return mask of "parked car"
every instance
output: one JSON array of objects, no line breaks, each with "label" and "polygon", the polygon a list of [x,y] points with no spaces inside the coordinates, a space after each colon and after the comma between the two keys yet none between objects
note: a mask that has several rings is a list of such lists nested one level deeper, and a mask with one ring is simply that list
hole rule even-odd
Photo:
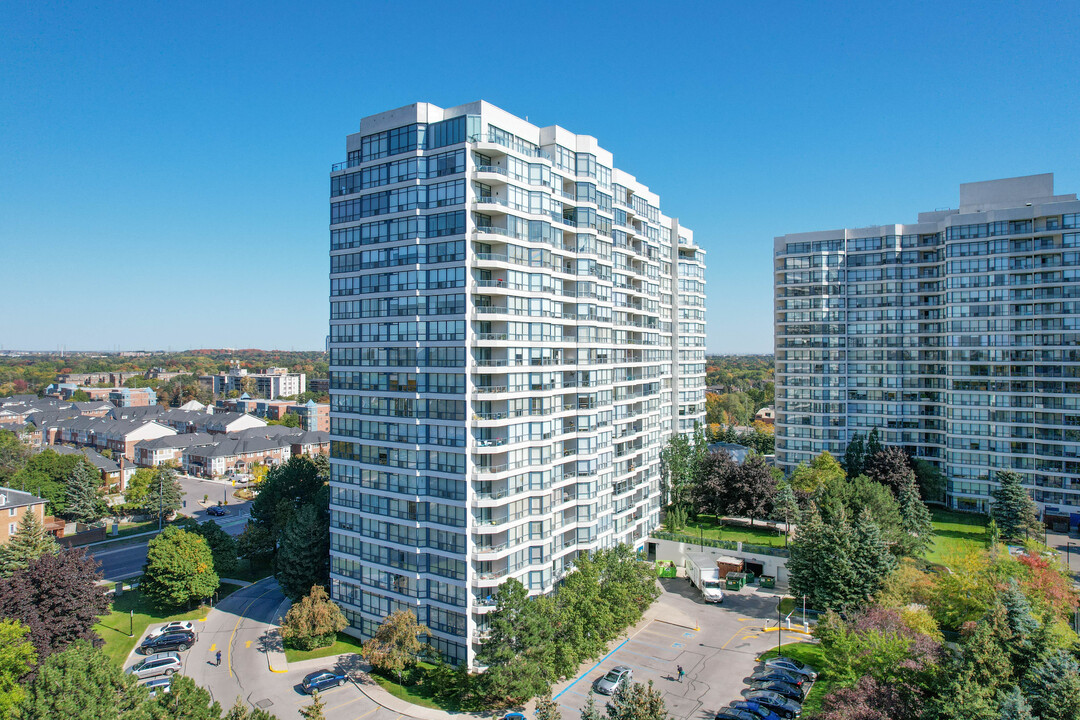
[{"label": "parked car", "polygon": [[749,678],[750,682],[769,681],[779,681],[800,687],[802,686],[806,678],[802,675],[777,668],[768,668],[754,673]]},{"label": "parked car", "polygon": [[731,707],[736,709],[745,710],[756,715],[761,720],[780,720],[780,716],[771,710],[756,702],[755,701],[737,701],[730,703]]},{"label": "parked car", "polygon": [[715,716],[715,720],[759,720],[758,716],[748,711],[728,707],[719,709]]},{"label": "parked car", "polygon": [[175,652],[152,654],[128,668],[126,672],[142,679],[164,675],[168,676],[183,669],[179,655]]},{"label": "parked car", "polygon": [[173,650],[183,652],[195,644],[196,638],[194,632],[172,632],[153,638],[148,638],[144,640],[137,650],[141,653],[147,655],[154,653]]},{"label": "parked car", "polygon": [[801,704],[784,697],[773,692],[757,690],[752,690],[744,694],[746,701],[753,702],[769,709],[784,719],[800,717],[802,711]]},{"label": "parked car", "polygon": [[776,693],[780,695],[801,703],[805,695],[801,688],[785,682],[777,681],[760,681],[751,683],[747,686],[752,690],[764,690]]},{"label": "parked car", "polygon": [[526,716],[519,712],[510,712],[503,716],[502,720],[526,720]]},{"label": "parked car", "polygon": [[611,670],[605,675],[594,682],[593,689],[600,694],[609,695],[613,695],[620,685],[624,683],[628,683],[632,681],[632,669],[627,666],[617,666]]},{"label": "parked car", "polygon": [[210,516],[225,516],[229,514],[228,508],[218,505],[214,505],[216,506],[211,506],[206,510],[206,514]]},{"label": "parked car", "polygon": [[301,684],[303,689],[306,693],[311,694],[315,691],[322,691],[328,688],[343,686],[348,679],[346,675],[338,674],[328,670],[320,670],[308,674],[303,680]]},{"label": "parked car", "polygon": [[789,657],[783,656],[779,656],[766,660],[764,664],[766,668],[775,668],[803,675],[811,680],[817,680],[817,672],[809,665]]},{"label": "parked car", "polygon": [[194,627],[192,622],[188,621],[174,621],[159,627],[151,631],[146,637],[153,638],[169,633],[178,632],[194,632]]},{"label": "parked car", "polygon": [[152,678],[145,682],[141,683],[143,687],[146,687],[149,691],[149,697],[155,697],[158,692],[166,694],[171,692],[171,675]]}]

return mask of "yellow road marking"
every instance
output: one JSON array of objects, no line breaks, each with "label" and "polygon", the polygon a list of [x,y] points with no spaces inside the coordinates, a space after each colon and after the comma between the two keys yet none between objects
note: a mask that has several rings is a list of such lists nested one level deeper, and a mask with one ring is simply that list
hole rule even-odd
[{"label": "yellow road marking", "polygon": [[240,624],[245,618],[246,611],[259,599],[269,593],[274,591],[274,588],[271,588],[250,601],[240,614],[232,632],[231,632],[227,649],[228,657],[227,659],[228,663],[229,677],[231,678],[233,675],[231,663],[231,651],[236,632]]},{"label": "yellow road marking", "polygon": [[213,652],[217,649],[216,643],[213,643],[208,651]]},{"label": "yellow road marking", "polygon": [[333,706],[328,706],[325,710],[332,710],[340,708],[353,703],[361,699],[362,695],[360,695],[350,700],[340,704]]},{"label": "yellow road marking", "polygon": [[721,646],[721,650],[726,649],[727,645],[740,633],[745,632],[741,627],[740,629],[736,630],[728,641],[727,641]]},{"label": "yellow road marking", "polygon": [[245,646],[246,648],[250,648],[252,641],[248,640],[250,641],[246,641]]},{"label": "yellow road marking", "polygon": [[381,707],[377,706],[367,712],[358,716],[353,720],[360,720],[365,717],[375,712]]}]

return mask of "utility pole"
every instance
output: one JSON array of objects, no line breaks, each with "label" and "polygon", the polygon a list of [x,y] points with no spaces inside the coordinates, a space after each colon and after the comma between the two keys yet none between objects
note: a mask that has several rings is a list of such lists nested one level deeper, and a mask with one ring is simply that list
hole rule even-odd
[{"label": "utility pole", "polygon": [[778,656],[782,654],[781,650],[782,640],[782,613],[781,609],[782,597],[777,597],[778,626],[777,630],[778,634],[778,643],[777,650]]},{"label": "utility pole", "polygon": [[161,471],[159,468],[159,533],[162,529],[163,517],[163,476]]}]

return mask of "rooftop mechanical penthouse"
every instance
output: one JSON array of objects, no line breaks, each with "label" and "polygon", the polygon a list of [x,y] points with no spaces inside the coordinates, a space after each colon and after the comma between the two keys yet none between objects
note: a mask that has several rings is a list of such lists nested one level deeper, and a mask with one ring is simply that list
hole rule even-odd
[{"label": "rooftop mechanical penthouse", "polygon": [[660,517],[659,453],[672,432],[687,432],[704,419],[704,252],[678,220],[662,214],[658,196],[620,168],[595,139],[554,126],[541,128],[482,101],[446,109],[423,102],[362,119],[359,132],[346,138],[347,159],[331,170],[330,358],[332,461],[331,538],[332,594],[345,610],[354,632],[367,638],[392,610],[411,608],[432,631],[431,643],[451,661],[472,663],[498,584],[515,577],[534,593],[550,592],[579,553],[623,542],[640,548]]}]

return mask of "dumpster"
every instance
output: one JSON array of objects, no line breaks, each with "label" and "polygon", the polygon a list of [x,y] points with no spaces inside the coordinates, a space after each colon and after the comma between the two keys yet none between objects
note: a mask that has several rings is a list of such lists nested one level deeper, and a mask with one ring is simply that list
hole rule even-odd
[{"label": "dumpster", "polygon": [[728,572],[725,579],[725,589],[740,591],[746,584],[746,574],[741,572]]},{"label": "dumpster", "polygon": [[761,588],[775,588],[775,577],[772,576],[762,575],[759,582]]}]

